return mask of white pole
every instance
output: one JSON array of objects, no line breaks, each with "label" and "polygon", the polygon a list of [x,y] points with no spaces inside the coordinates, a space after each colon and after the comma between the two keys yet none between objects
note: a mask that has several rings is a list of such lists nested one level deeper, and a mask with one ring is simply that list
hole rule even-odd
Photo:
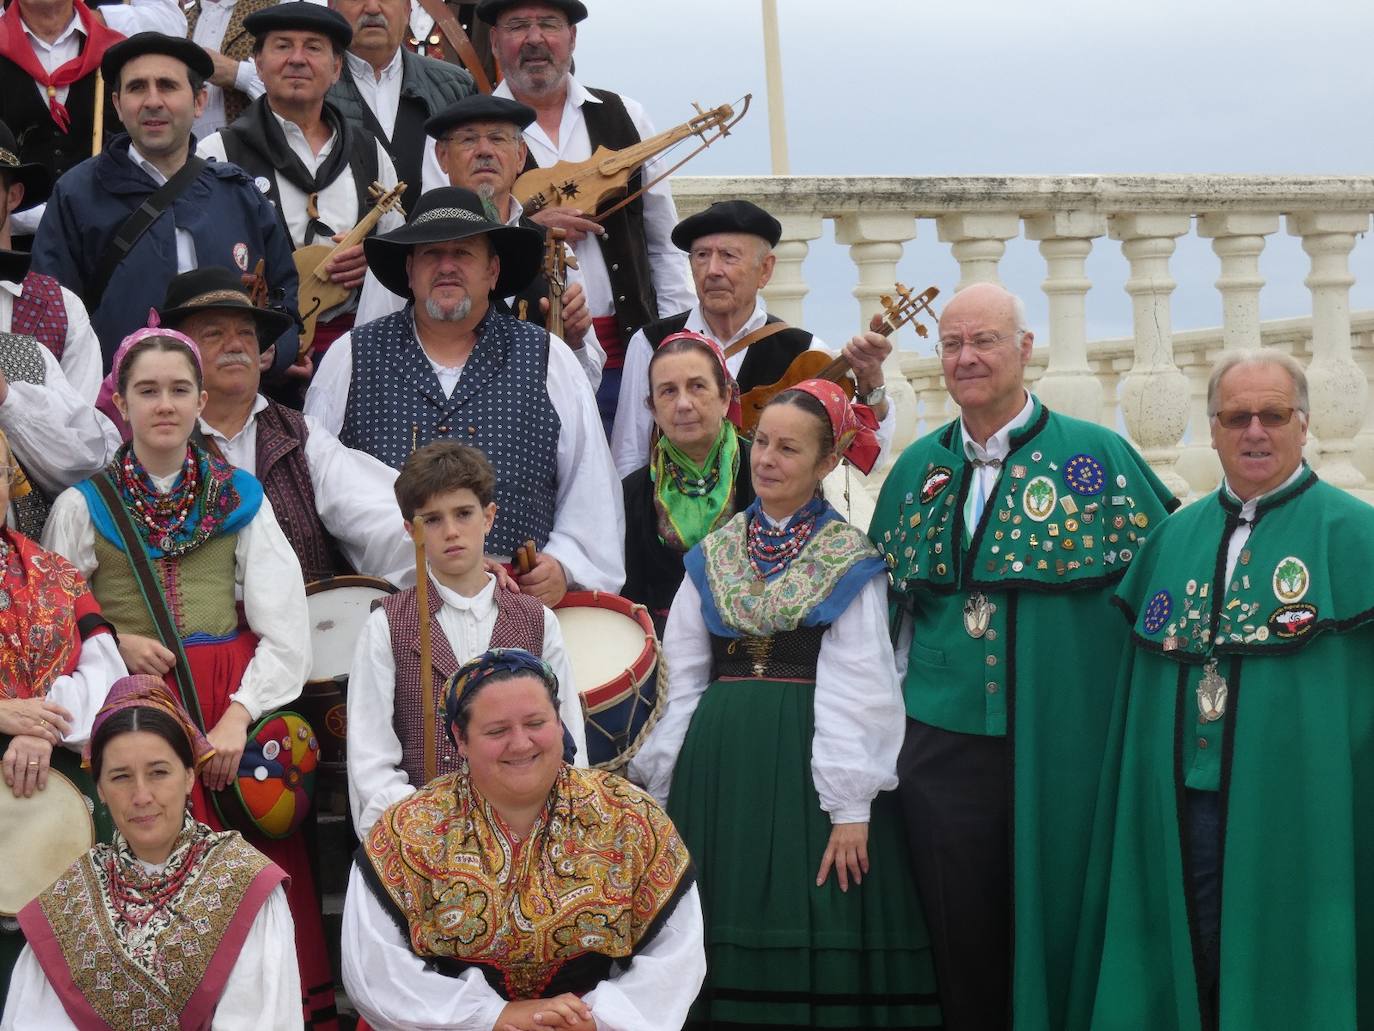
[{"label": "white pole", "polygon": [[790,175],[790,168],[788,159],[781,61],[776,0],[762,0],[762,14],[772,169],[773,175]]}]

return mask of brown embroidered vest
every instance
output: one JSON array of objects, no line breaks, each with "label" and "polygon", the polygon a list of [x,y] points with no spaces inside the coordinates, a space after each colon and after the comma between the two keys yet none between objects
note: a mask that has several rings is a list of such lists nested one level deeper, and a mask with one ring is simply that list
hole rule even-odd
[{"label": "brown embroidered vest", "polygon": [[[415,587],[383,599],[381,606],[387,613],[396,672],[393,725],[403,749],[402,767],[416,788],[426,783],[423,767],[424,736],[424,707],[420,687],[420,652],[418,607]],[[461,665],[435,616],[443,604],[431,579],[428,591],[432,666],[431,684],[435,695],[435,725],[428,730],[436,736],[436,777],[452,773],[458,766],[458,753],[443,731],[443,694],[445,682]],[[544,637],[544,607],[537,599],[496,588],[497,616],[488,648],[520,648],[542,656]]]},{"label": "brown embroidered vest", "polygon": [[[243,27],[243,20],[251,14],[276,4],[279,0],[236,0],[222,39],[218,47],[219,52],[236,61],[250,60],[254,36]],[[227,88],[223,90],[226,124],[232,123],[252,100],[248,95],[234,88]],[[186,39],[193,38],[201,10],[201,3],[195,2],[186,11],[187,26]]]},{"label": "brown embroidered vest", "polygon": [[274,515],[297,556],[307,583],[352,571],[319,518],[315,495],[305,452],[308,431],[302,413],[273,402],[256,416],[256,474],[272,507]]}]

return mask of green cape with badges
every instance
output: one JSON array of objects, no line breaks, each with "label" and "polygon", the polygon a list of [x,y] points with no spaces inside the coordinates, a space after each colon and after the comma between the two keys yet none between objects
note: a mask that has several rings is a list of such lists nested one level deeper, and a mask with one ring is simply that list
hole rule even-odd
[{"label": "green cape with badges", "polygon": [[1109,748],[1121,761],[1107,764],[1093,851],[1093,877],[1109,877],[1104,923],[1086,912],[1075,1013],[1097,1029],[1201,1029],[1201,1019],[1184,869],[1185,787],[1222,791],[1220,1026],[1225,1030],[1288,1031],[1298,1028],[1374,1029],[1374,657],[1374,510],[1305,470],[1297,481],[1258,503],[1252,532],[1227,580],[1227,545],[1239,518],[1239,504],[1228,495],[1212,494],[1169,519],[1122,582],[1116,599],[1131,624],[1132,647],[1118,693]]},{"label": "green cape with badges", "polygon": [[975,467],[965,459],[958,420],[914,443],[898,460],[884,485],[869,534],[889,564],[894,594],[894,633],[901,614],[910,613],[914,626],[903,689],[910,717],[958,733],[1009,735],[1013,755],[1014,1001],[1017,1031],[1059,1031],[1064,1021],[1088,852],[1088,844],[1114,685],[1127,634],[1108,600],[1137,551],[1177,502],[1126,440],[1104,427],[1052,413],[1037,400],[1029,422],[1011,435],[1010,449],[979,525],[969,531],[964,512]]}]

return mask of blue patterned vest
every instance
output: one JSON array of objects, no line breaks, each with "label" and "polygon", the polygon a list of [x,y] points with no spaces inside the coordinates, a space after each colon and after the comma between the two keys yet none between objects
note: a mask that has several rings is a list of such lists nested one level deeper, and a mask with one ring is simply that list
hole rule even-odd
[{"label": "blue patterned vest", "polygon": [[413,331],[412,307],[407,308],[355,329],[352,334],[352,378],[340,440],[398,469],[414,448],[445,437],[477,447],[486,454],[496,473],[497,516],[486,546],[491,553],[509,555],[531,538],[542,550],[552,530],[557,486],[557,451],[561,422],[547,393],[548,334],[545,330],[493,311],[477,326],[478,340],[450,397],[446,396]]}]

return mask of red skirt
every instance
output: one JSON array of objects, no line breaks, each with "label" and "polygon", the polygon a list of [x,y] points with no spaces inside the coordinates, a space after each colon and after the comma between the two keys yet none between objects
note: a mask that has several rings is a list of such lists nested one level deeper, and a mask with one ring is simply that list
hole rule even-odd
[{"label": "red skirt", "polygon": [[[309,854],[303,835],[298,832],[281,841],[250,832],[243,836],[277,865],[291,878],[285,892],[294,922],[305,1028],[338,1031],[333,979]],[[230,706],[230,695],[237,689],[257,647],[257,636],[245,630],[229,641],[186,645],[185,650],[207,729],[214,727]],[[192,798],[192,811],[197,819],[217,830],[225,829],[209,798],[200,777],[196,778]],[[176,694],[176,686],[170,673],[167,678],[169,688]]]}]

